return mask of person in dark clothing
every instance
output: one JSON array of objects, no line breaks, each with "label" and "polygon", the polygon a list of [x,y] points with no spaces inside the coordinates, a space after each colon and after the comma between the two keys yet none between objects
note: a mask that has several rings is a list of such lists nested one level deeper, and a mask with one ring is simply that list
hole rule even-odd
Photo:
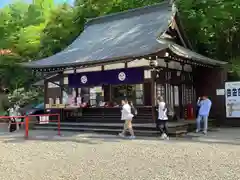
[{"label": "person in dark clothing", "polygon": [[[197,105],[196,108],[196,117],[198,117],[200,107]],[[200,103],[202,101],[202,97],[199,97],[198,100]]]},{"label": "person in dark clothing", "polygon": [[2,87],[1,89],[0,87],[0,116],[5,116],[7,113],[8,108],[9,110],[10,105],[7,95]]},{"label": "person in dark clothing", "polygon": [[[5,89],[1,88],[0,89],[0,116],[8,116],[8,110],[10,107],[10,105],[7,95],[8,92]],[[13,124],[11,119],[8,120],[9,126],[9,131],[12,132],[16,130],[16,124]],[[7,122],[6,120],[8,119],[1,119],[2,121]]]}]

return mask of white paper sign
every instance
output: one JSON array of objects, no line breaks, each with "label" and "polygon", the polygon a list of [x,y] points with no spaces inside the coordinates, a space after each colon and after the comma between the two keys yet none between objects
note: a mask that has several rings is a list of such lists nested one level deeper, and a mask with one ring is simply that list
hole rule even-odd
[{"label": "white paper sign", "polygon": [[239,81],[237,82],[226,82],[225,85],[225,97],[226,117],[229,118],[239,118],[240,116],[240,83]]},{"label": "white paper sign", "polygon": [[179,90],[178,86],[174,86],[174,104],[175,106],[179,106]]},{"label": "white paper sign", "polygon": [[221,95],[225,95],[225,89],[216,89],[216,95],[220,96]]},{"label": "white paper sign", "polygon": [[49,116],[40,116],[40,120],[39,124],[48,124],[49,122]]},{"label": "white paper sign", "polygon": [[59,83],[61,82],[57,81],[53,83],[52,82],[48,82],[48,88],[59,88],[59,85],[56,84],[61,84]]}]

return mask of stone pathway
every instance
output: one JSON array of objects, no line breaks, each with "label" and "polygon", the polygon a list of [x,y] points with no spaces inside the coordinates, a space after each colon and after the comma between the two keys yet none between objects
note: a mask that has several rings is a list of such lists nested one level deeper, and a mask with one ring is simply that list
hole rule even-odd
[{"label": "stone pathway", "polygon": [[23,138],[23,132],[12,133],[0,132],[0,176],[1,180],[14,180],[18,179],[33,180],[105,180],[111,179],[116,180],[187,180],[240,180],[240,147],[239,130],[220,129],[210,133],[206,136],[191,134],[184,138],[174,139],[167,141],[162,141],[157,138],[140,137],[135,140],[122,139],[111,135],[83,134],[68,132],[63,132],[63,137],[58,137],[54,131],[30,131],[30,137],[28,141]]}]

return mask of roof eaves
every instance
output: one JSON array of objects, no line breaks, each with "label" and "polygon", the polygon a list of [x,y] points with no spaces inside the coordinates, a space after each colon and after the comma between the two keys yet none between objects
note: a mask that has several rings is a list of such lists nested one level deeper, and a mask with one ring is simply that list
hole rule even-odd
[{"label": "roof eaves", "polygon": [[173,52],[179,56],[181,56],[188,59],[196,60],[203,63],[210,64],[215,66],[222,65],[226,65],[227,63],[227,62],[216,60],[209,58],[195,52],[190,50],[183,47],[180,48],[187,51],[184,52],[182,51],[177,47],[181,47],[179,45],[175,44],[169,44],[169,49]]},{"label": "roof eaves", "polygon": [[33,62],[29,64],[30,63],[22,63],[21,65],[27,68],[33,69],[37,69],[54,68],[65,68],[74,67],[85,66],[100,65],[104,65],[108,63],[112,63],[124,61],[130,61],[133,59],[135,59],[146,56],[150,56],[155,53],[162,51],[162,50],[167,48],[168,47],[166,44],[166,46],[156,49],[153,51],[147,54],[146,53],[140,54],[131,55],[112,58],[107,59],[93,60],[86,61],[82,62],[77,62],[65,64],[44,65],[34,64],[34,60]]},{"label": "roof eaves", "polygon": [[115,61],[117,62],[118,61],[122,61],[126,60],[130,58],[135,58],[135,56],[121,56],[123,57],[119,57],[108,59],[92,60],[82,62],[78,62],[63,64],[46,65],[33,64],[35,63],[33,62],[32,64],[26,63],[24,63],[21,65],[27,68],[41,69],[46,68],[53,68],[60,67],[58,68],[65,67],[70,67],[85,66],[103,64]]}]

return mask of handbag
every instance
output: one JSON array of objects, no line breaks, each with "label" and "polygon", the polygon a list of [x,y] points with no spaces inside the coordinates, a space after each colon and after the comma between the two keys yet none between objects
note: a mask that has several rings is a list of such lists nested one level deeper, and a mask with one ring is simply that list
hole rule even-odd
[{"label": "handbag", "polygon": [[165,107],[167,108],[167,116],[173,117],[175,113],[174,112],[173,108],[172,108],[169,106]]},{"label": "handbag", "polygon": [[10,120],[10,124],[9,131],[12,132],[16,131],[17,127],[16,123],[15,118],[13,118]]},{"label": "handbag", "polygon": [[131,106],[131,115],[132,113],[135,117],[137,114],[137,109],[135,107]]}]

